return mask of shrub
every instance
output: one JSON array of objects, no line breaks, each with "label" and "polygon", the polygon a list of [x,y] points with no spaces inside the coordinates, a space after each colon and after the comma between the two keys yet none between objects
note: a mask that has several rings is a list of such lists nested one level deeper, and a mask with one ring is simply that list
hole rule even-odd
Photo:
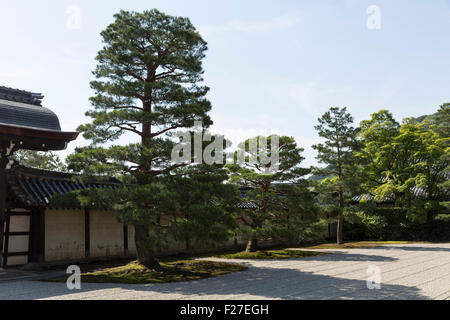
[{"label": "shrub", "polygon": [[348,223],[344,224],[347,234],[350,233],[351,240],[371,240],[369,239],[379,240],[383,238],[385,228],[387,227],[387,223],[386,218],[381,216],[371,215],[363,210],[362,208],[356,207],[349,207],[344,209],[344,217]]},{"label": "shrub", "polygon": [[[344,240],[349,241],[371,240],[388,241],[450,241],[450,216],[446,210],[441,210],[431,219],[417,219],[417,215],[411,220],[411,211],[403,208],[387,207],[376,207],[368,205],[362,205],[346,208],[344,213],[346,220],[344,224]],[[441,203],[443,209],[446,205]]]}]

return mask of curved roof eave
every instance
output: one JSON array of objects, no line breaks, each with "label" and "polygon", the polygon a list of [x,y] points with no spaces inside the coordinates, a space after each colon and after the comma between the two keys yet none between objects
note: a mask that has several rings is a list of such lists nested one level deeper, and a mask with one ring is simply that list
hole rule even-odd
[{"label": "curved roof eave", "polygon": [[38,151],[63,150],[67,147],[67,143],[76,139],[80,133],[76,132],[66,132],[35,128],[7,125],[0,122],[0,140],[9,141],[14,142],[16,150],[21,149],[26,149]]}]

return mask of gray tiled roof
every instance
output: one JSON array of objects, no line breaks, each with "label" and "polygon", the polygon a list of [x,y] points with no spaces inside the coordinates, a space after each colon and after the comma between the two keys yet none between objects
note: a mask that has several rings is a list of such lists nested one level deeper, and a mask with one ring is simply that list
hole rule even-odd
[{"label": "gray tiled roof", "polygon": [[32,105],[20,106],[9,105],[0,101],[0,124],[45,130],[57,131],[61,131],[60,123],[57,116],[50,110],[46,108]]},{"label": "gray tiled roof", "polygon": [[55,195],[61,195],[78,190],[83,190],[89,188],[116,188],[120,185],[119,181],[112,179],[109,181],[94,181],[90,183],[81,183],[77,182],[72,179],[73,175],[68,173],[64,173],[24,167],[25,166],[17,166],[7,172],[7,177],[8,189],[15,201],[27,206],[46,206],[50,203],[51,199]]},{"label": "gray tiled roof", "polygon": [[250,201],[243,201],[239,203],[238,203],[237,207],[240,209],[250,209],[255,210],[259,208],[256,204]]},{"label": "gray tiled roof", "polygon": [[42,94],[38,93],[34,93],[26,91],[0,86],[0,99],[29,104],[39,106],[41,106],[41,101],[44,97]]},{"label": "gray tiled roof", "polygon": [[42,130],[61,131],[60,123],[57,116],[50,110],[41,106],[42,95],[20,90],[12,89],[0,86],[0,124],[20,127],[38,129]]}]

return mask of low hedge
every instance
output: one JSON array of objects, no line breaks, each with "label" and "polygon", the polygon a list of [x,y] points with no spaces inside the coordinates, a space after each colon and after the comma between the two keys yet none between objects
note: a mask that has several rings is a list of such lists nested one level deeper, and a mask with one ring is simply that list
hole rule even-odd
[{"label": "low hedge", "polygon": [[440,219],[436,219],[422,223],[412,221],[407,218],[407,211],[402,208],[373,208],[369,209],[362,207],[355,207],[347,213],[344,225],[344,237],[345,241],[358,241],[365,240],[388,241],[397,241],[401,240],[410,241],[450,241],[450,221]]}]

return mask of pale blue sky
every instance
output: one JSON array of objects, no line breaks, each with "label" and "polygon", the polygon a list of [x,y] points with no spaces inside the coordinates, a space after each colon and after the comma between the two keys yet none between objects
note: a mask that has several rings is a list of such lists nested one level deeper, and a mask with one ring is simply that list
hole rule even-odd
[{"label": "pale blue sky", "polygon": [[[450,0],[379,0],[227,1],[166,1],[56,0],[0,0],[0,84],[46,94],[44,105],[57,112],[64,130],[73,130],[86,120],[84,113],[89,107],[91,71],[96,67],[94,57],[101,46],[100,31],[113,21],[112,15],[121,9],[140,11],[154,7],[169,14],[189,17],[210,45],[205,62],[205,83],[211,87],[210,99],[213,104],[214,131],[224,133],[235,142],[259,134],[277,133],[294,136],[299,144],[307,149],[305,165],[316,164],[310,145],[318,140],[314,128],[318,117],[331,106],[346,106],[359,122],[380,109],[387,108],[399,119],[433,113],[442,103],[450,101]],[[367,29],[367,7],[377,5],[381,10],[381,30]],[[78,6],[81,11],[80,29],[68,28],[70,6]],[[81,138],[72,143],[64,155],[87,142]]]}]

